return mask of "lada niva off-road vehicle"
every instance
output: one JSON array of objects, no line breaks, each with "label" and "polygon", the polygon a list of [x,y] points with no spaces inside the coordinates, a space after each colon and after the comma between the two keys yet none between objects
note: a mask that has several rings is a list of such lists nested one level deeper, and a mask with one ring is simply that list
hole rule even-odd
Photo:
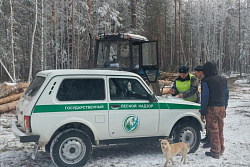
[{"label": "lada niva off-road vehicle", "polygon": [[125,143],[150,140],[155,141],[160,138],[171,137],[174,142],[186,142],[190,147],[190,152],[195,152],[199,146],[200,142],[200,131],[204,129],[204,124],[200,121],[199,104],[172,97],[164,97],[156,96],[140,76],[132,72],[105,70],[49,70],[38,73],[19,101],[17,108],[17,121],[12,123],[12,132],[22,143],[27,142],[33,142],[36,144],[34,150],[34,158],[39,147],[44,151],[50,152],[50,155],[56,166],[84,166],[88,161],[92,152],[92,145],[119,143]]}]

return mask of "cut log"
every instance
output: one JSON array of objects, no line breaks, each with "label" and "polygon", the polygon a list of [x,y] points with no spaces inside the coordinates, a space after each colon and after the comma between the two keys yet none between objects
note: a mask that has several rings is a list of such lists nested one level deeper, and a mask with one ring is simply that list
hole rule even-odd
[{"label": "cut log", "polygon": [[12,86],[7,86],[5,89],[1,89],[0,96],[0,98],[3,98],[13,93],[19,93],[23,92],[23,84],[19,83],[17,84],[16,84]]},{"label": "cut log", "polygon": [[23,88],[27,88],[28,87],[30,83],[21,83],[23,87]]},{"label": "cut log", "polygon": [[13,102],[5,104],[0,105],[0,113],[9,112],[7,111],[15,110],[18,103],[18,101],[13,101]]},{"label": "cut log", "polygon": [[[1,86],[1,90],[7,89],[5,88],[12,86],[14,86],[18,83],[2,83]],[[30,83],[28,83],[22,82],[24,83],[19,83],[17,84],[21,84],[23,88],[27,88],[28,87]]]},{"label": "cut log", "polygon": [[[19,94],[20,93],[12,93],[7,96],[7,97],[12,96]],[[24,88],[22,92],[21,90],[21,93],[25,93],[23,92],[28,88]],[[0,97],[0,99],[1,99],[1,98]]]},{"label": "cut log", "polygon": [[172,81],[164,80],[159,80],[159,84],[162,86],[169,86],[173,84],[173,82]]},{"label": "cut log", "polygon": [[0,105],[3,104],[18,100],[19,100],[23,93],[19,93],[17,94],[13,94],[15,95],[8,96],[4,98],[1,98],[0,101]]},{"label": "cut log", "polygon": [[169,94],[170,93],[170,89],[172,88],[168,87],[170,88],[166,87],[168,88],[163,88],[163,90],[162,95]]},{"label": "cut log", "polygon": [[7,86],[9,86],[5,83],[4,83],[2,84],[1,85],[1,90],[6,89]]},{"label": "cut log", "polygon": [[161,72],[161,79],[163,80],[167,79],[173,81],[178,77],[178,73],[173,73]]}]

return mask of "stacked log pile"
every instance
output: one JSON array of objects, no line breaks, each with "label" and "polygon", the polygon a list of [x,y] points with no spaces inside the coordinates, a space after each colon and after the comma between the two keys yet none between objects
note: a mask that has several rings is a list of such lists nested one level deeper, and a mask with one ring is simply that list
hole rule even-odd
[{"label": "stacked log pile", "polygon": [[178,73],[171,73],[165,72],[161,72],[161,80],[165,80],[172,81],[172,82],[178,77]]},{"label": "stacked log pile", "polygon": [[18,101],[27,87],[28,87],[29,83],[25,83],[9,84],[5,83],[1,85],[0,96],[0,114],[6,112],[10,111],[15,110],[17,105]]}]

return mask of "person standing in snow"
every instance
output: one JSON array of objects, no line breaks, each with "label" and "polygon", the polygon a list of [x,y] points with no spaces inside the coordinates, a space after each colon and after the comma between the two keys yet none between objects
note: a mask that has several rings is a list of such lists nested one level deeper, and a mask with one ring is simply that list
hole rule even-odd
[{"label": "person standing in snow", "polygon": [[[204,75],[202,71],[202,66],[198,66],[194,68],[194,75],[199,79],[200,83],[203,81]],[[201,142],[205,143],[203,144],[203,148],[209,148],[210,146],[209,135],[208,137],[209,133],[207,129],[206,127],[206,134],[205,138],[201,139]],[[200,89],[202,90],[202,88]],[[200,92],[202,93],[202,91]]]},{"label": "person standing in snow", "polygon": [[216,64],[213,62],[208,62],[203,65],[202,70],[205,76],[202,82],[201,106],[201,119],[204,123],[204,117],[206,117],[207,125],[206,124],[209,134],[210,141],[210,145],[211,147],[210,152],[205,152],[205,155],[215,158],[219,159],[221,154],[223,154],[225,149],[224,144],[223,127],[224,129],[224,119],[226,115],[226,109],[228,104],[229,92],[227,81],[227,80],[220,76],[219,76],[217,71]]},{"label": "person standing in snow", "polygon": [[180,66],[179,69],[179,76],[175,81],[172,88],[171,87],[170,94],[171,94],[176,97],[181,98],[182,98],[187,101],[197,102],[198,103],[200,99],[199,97],[198,86],[198,80],[195,75],[189,74],[189,67],[187,66]]}]

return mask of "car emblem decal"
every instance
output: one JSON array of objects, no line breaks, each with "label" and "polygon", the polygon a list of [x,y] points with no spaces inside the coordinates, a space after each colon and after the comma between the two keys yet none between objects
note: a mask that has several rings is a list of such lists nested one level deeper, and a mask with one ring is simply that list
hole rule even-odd
[{"label": "car emblem decal", "polygon": [[128,115],[128,117],[127,115],[123,121],[123,128],[126,132],[131,133],[132,131],[132,133],[138,130],[139,128],[140,123],[139,118],[135,115]]}]

